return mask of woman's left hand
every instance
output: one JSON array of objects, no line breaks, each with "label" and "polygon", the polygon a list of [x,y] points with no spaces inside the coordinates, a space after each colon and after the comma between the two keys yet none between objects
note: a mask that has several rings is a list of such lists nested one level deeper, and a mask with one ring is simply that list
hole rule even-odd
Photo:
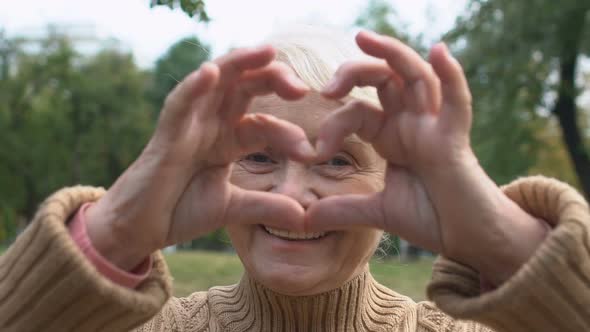
[{"label": "woman's left hand", "polygon": [[443,43],[433,46],[428,63],[409,47],[395,39],[368,32],[360,32],[357,37],[357,43],[364,52],[382,61],[358,61],[344,64],[323,91],[324,96],[334,99],[345,97],[354,86],[373,86],[377,89],[382,108],[358,101],[351,102],[331,114],[324,122],[318,138],[317,148],[319,156],[326,159],[338,151],[343,138],[353,133],[372,144],[375,149],[387,162],[385,186],[382,192],[372,195],[349,195],[324,198],[310,207],[307,216],[308,229],[325,230],[362,226],[377,227],[394,234],[422,247],[473,267],[491,282],[498,284],[510,277],[531,255],[544,238],[546,231],[542,224],[511,201],[485,173],[471,149],[469,137],[472,117],[470,90],[460,64],[451,56]]}]

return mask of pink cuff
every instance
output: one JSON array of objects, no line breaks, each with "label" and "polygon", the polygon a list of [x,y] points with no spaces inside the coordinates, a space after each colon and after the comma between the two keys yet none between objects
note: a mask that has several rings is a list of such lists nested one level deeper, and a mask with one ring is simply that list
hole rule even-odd
[{"label": "pink cuff", "polygon": [[85,211],[94,203],[85,203],[79,208],[77,213],[68,225],[69,230],[72,237],[81,250],[89,260],[102,275],[118,285],[133,289],[137,287],[141,282],[145,280],[151,271],[152,263],[152,257],[150,256],[143,261],[136,267],[130,271],[126,271],[116,266],[99,253],[95,248],[88,237],[86,223],[86,218]]}]

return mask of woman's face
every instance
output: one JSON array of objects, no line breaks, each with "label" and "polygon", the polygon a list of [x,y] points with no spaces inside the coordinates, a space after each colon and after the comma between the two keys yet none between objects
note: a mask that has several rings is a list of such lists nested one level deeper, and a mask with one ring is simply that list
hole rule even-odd
[{"label": "woman's face", "polygon": [[[379,230],[366,228],[351,230],[330,231],[316,238],[306,239],[294,239],[316,237],[321,234],[288,234],[288,229],[268,229],[262,219],[259,225],[232,225],[227,228],[231,240],[249,275],[267,287],[281,293],[291,295],[311,295],[327,291],[338,287],[362,271],[373,254],[382,234]],[[344,141],[341,151],[326,162],[309,165],[288,160],[281,152],[268,149],[244,156],[233,166],[231,182],[245,189],[265,191],[286,195],[297,201],[305,208],[315,201],[331,195],[369,193],[381,190],[383,185],[385,163],[369,145],[354,135]],[[297,102],[287,102],[274,95],[256,99],[251,108],[251,112],[270,114],[289,121],[301,127],[313,143],[323,118],[343,103],[325,99],[316,93],[310,93]]]}]

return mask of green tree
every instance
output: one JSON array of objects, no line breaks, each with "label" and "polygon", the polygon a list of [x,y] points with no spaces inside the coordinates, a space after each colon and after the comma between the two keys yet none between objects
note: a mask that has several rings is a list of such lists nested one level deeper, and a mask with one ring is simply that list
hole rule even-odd
[{"label": "green tree", "polygon": [[539,144],[533,133],[548,126],[547,117],[552,116],[557,120],[569,157],[573,164],[581,186],[587,197],[590,197],[590,161],[580,120],[581,115],[575,101],[581,91],[576,79],[580,71],[579,65],[581,57],[590,55],[589,21],[590,3],[586,0],[570,0],[560,1],[538,0],[523,2],[503,0],[470,0],[464,15],[457,20],[456,26],[446,37],[458,54],[466,70],[474,96],[476,115],[490,125],[486,127],[477,125],[474,131],[475,143],[487,168],[492,169],[497,179],[507,180],[518,174],[522,174],[535,163]]},{"label": "green tree", "polygon": [[74,181],[109,186],[136,158],[149,138],[155,123],[152,116],[154,112],[152,106],[144,98],[150,77],[149,73],[141,71],[134,62],[132,55],[115,49],[104,49],[95,55],[86,59],[77,69],[78,83],[72,88],[71,107],[69,122],[72,126],[71,136],[77,138],[72,141],[71,151],[73,177]]},{"label": "green tree", "polygon": [[[0,84],[0,137],[4,147],[0,150],[0,186],[2,205],[12,207],[19,215],[30,216],[44,193],[56,184],[65,181],[63,169],[64,151],[59,144],[48,152],[48,147],[61,138],[58,134],[63,127],[63,122],[59,119],[62,114],[52,113],[49,109],[65,109],[68,96],[67,86],[73,77],[71,69],[73,60],[76,56],[68,40],[59,36],[50,36],[39,45],[45,50],[43,54],[27,54],[21,49],[14,49],[10,52],[16,56],[10,58],[10,63],[5,63],[8,75],[2,77]],[[10,41],[4,41],[4,45],[18,45]]]},{"label": "green tree", "polygon": [[150,0],[150,7],[161,6],[166,6],[171,9],[180,8],[184,12],[190,17],[197,17],[200,21],[204,22],[208,22],[210,19],[205,9],[205,2],[202,0]]},{"label": "green tree", "polygon": [[[57,188],[80,183],[109,186],[136,156],[149,136],[153,126],[151,106],[144,99],[147,77],[134,63],[132,56],[115,48],[104,49],[95,56],[85,56],[77,52],[68,36],[49,33],[47,37],[40,40],[37,48],[11,50],[7,74],[0,79],[0,140],[3,144],[0,153],[0,215],[5,220],[29,220],[40,201]],[[18,45],[9,41],[0,45]]]},{"label": "green tree", "polygon": [[187,75],[198,68],[201,64],[209,59],[210,51],[209,46],[204,44],[196,37],[186,37],[173,44],[156,62],[152,77],[153,81],[149,93],[149,98],[157,109],[160,108],[169,92]]},{"label": "green tree", "polygon": [[355,21],[355,25],[383,34],[394,37],[406,43],[422,54],[426,54],[427,50],[424,44],[423,37],[421,34],[414,36],[408,33],[406,27],[399,23],[400,20],[396,10],[387,0],[370,0],[367,6]]}]

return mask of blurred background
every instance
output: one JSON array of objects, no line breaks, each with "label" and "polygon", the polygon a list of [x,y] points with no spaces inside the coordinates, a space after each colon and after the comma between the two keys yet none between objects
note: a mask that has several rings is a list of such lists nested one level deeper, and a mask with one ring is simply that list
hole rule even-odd
[{"label": "blurred background", "polygon": [[[37,206],[47,195],[64,186],[83,184],[108,187],[138,155],[152,132],[165,96],[184,76],[205,61],[221,55],[233,47],[256,44],[274,30],[286,25],[299,23],[336,26],[352,31],[367,28],[402,39],[425,56],[434,42],[444,41],[463,65],[473,93],[475,115],[472,142],[481,163],[498,184],[504,184],[520,176],[540,173],[569,182],[590,198],[590,2],[586,0],[538,0],[520,1],[498,0],[400,0],[250,1],[210,0],[131,0],[125,1],[22,0],[0,2],[0,246],[8,246],[31,218]],[[204,238],[180,245],[168,258],[176,280],[176,296],[217,284],[235,282],[241,272],[239,261],[231,252],[231,245],[221,230]],[[372,266],[377,279],[397,290],[420,300],[432,260],[426,253],[392,236]],[[195,267],[208,266],[205,272],[194,273]],[[393,258],[399,264],[388,264]]]}]

